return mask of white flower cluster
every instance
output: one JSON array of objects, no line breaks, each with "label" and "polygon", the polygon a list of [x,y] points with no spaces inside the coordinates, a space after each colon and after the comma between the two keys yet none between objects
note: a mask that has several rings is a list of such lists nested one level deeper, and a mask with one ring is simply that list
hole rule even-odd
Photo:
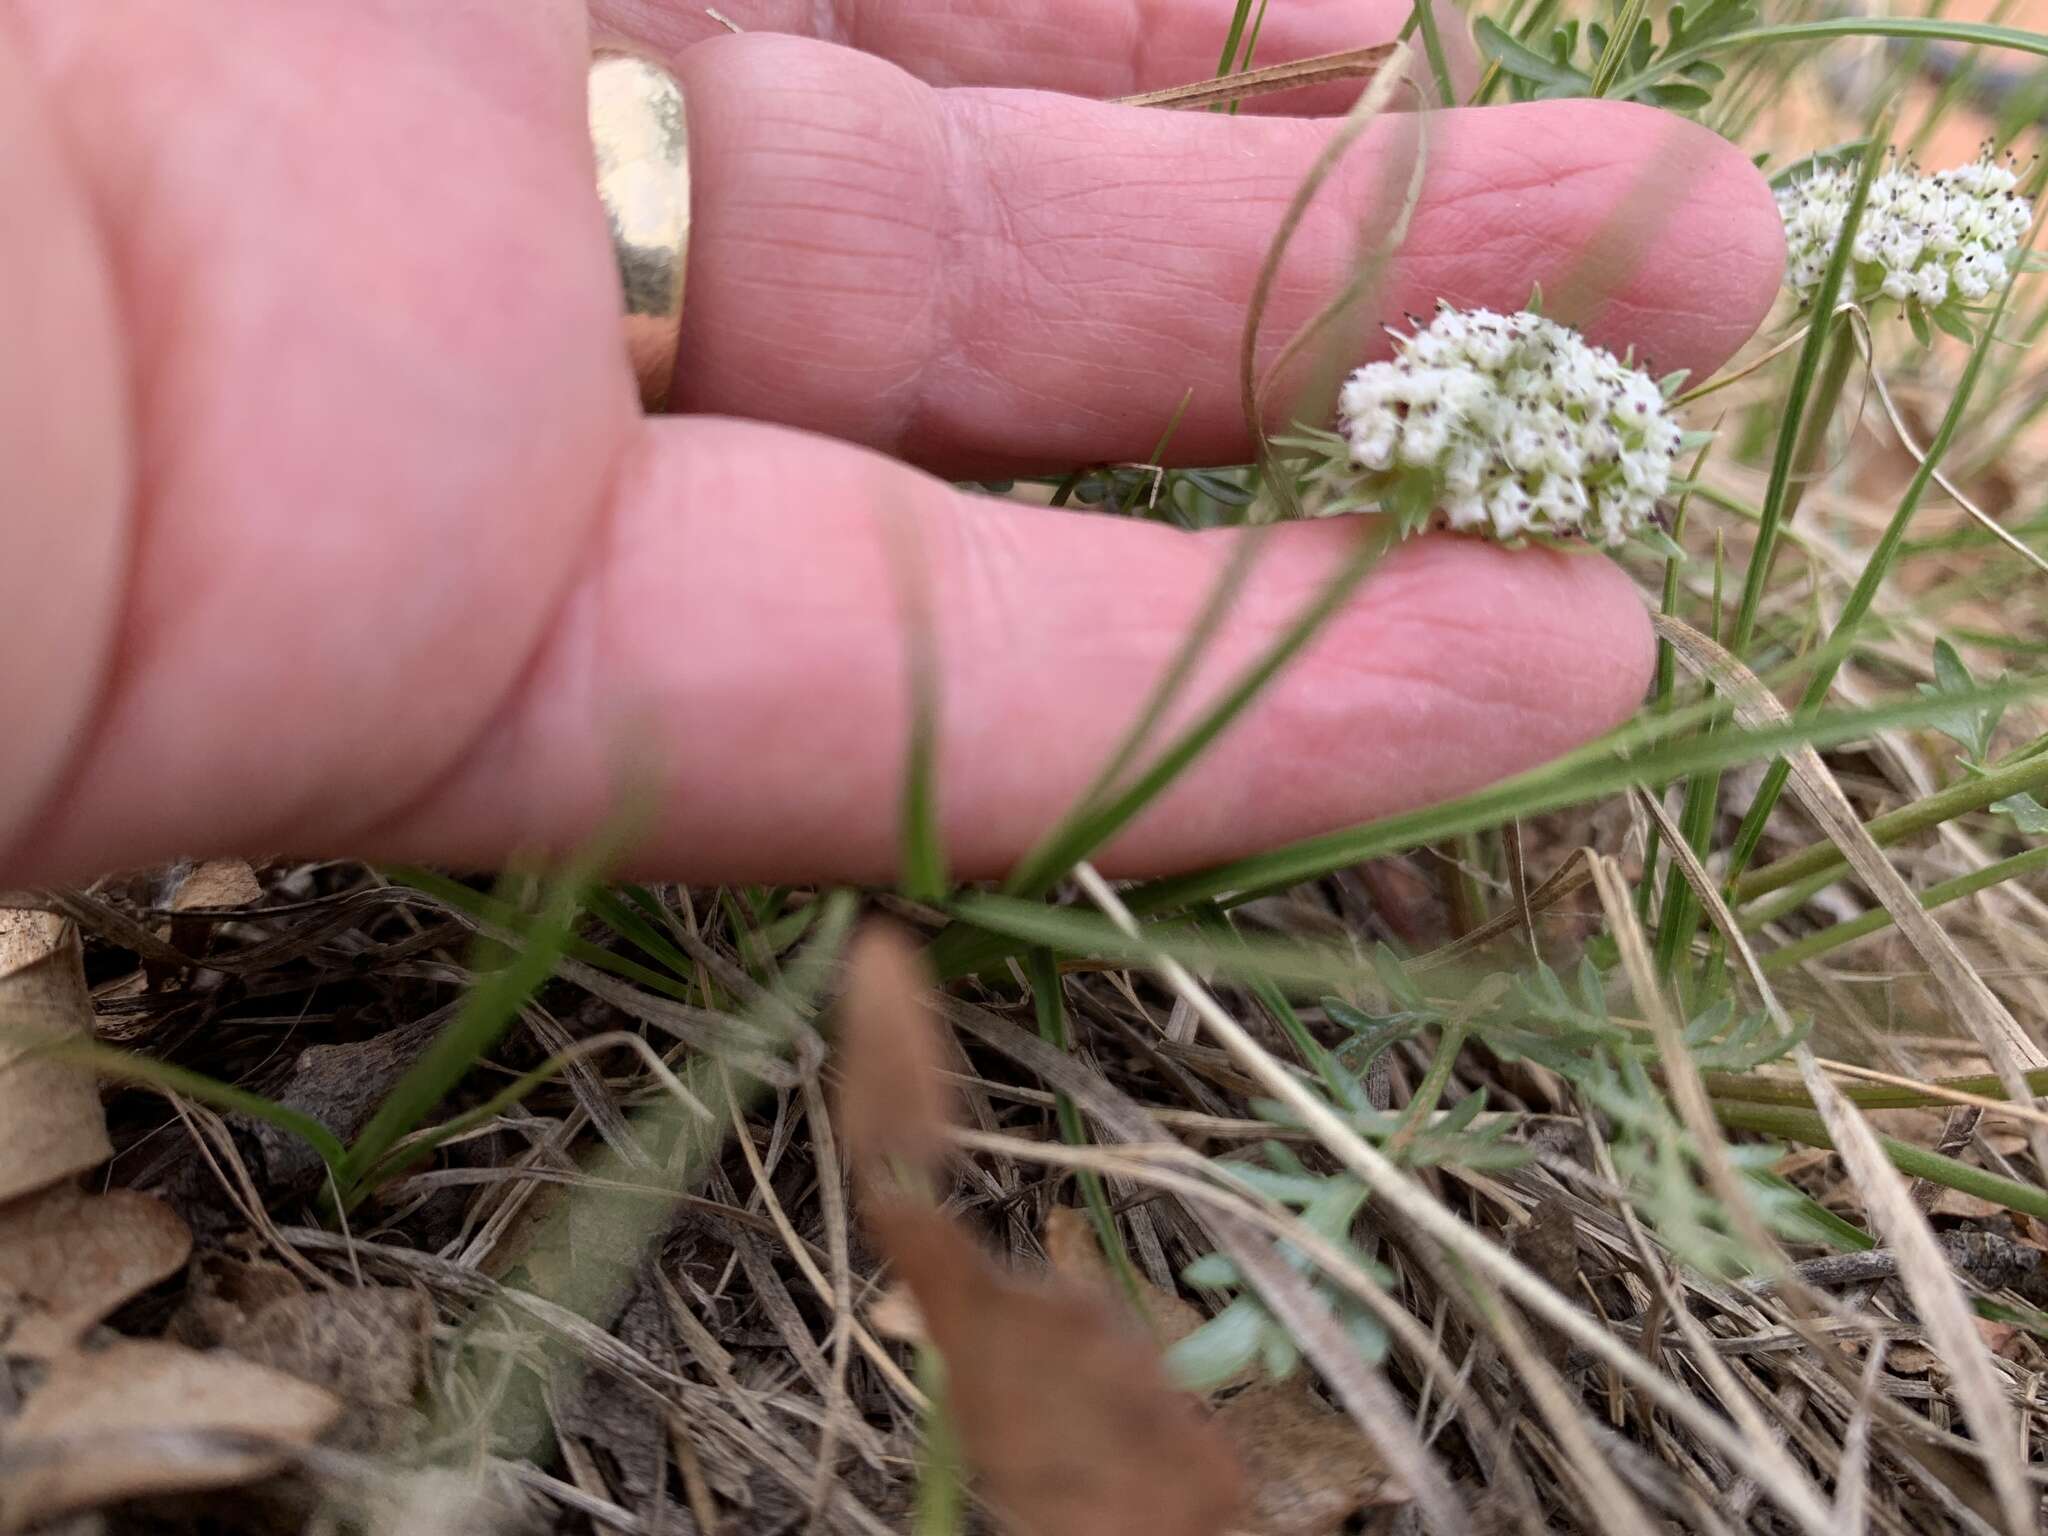
[{"label": "white flower cluster", "polygon": [[1338,435],[1325,441],[1330,451],[1309,478],[1316,512],[1344,512],[1375,505],[1395,513],[1405,534],[1441,517],[1455,530],[1486,532],[1505,540],[1578,537],[1613,546],[1655,524],[1656,503],[1671,484],[1674,458],[1687,441],[1667,409],[1677,375],[1664,385],[1564,326],[1534,313],[1461,312],[1442,305],[1433,321],[1409,335],[1395,333],[1396,355],[1353,372],[1340,393]]},{"label": "white flower cluster", "polygon": [[[2032,220],[2032,208],[2018,192],[2015,170],[1990,158],[1988,150],[1974,162],[1928,175],[1909,160],[1875,178],[1851,251],[1854,298],[1889,298],[1932,313],[1954,301],[1959,304],[1982,302],[2002,286]],[[1841,231],[1856,180],[1852,169],[1824,165],[1776,194],[1788,242],[1788,286],[1804,300],[1818,287]]]}]

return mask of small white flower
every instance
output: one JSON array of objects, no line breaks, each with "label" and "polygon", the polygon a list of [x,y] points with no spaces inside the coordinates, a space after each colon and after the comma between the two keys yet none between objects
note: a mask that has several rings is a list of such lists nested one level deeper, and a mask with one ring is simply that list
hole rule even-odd
[{"label": "small white flower", "polygon": [[1340,390],[1337,433],[1310,439],[1320,458],[1309,472],[1310,510],[1327,515],[1379,507],[1399,513],[1405,533],[1440,519],[1456,530],[1486,532],[1500,539],[1581,537],[1605,545],[1619,544],[1655,524],[1657,499],[1668,490],[1684,438],[1670,415],[1664,388],[1640,370],[1539,314],[1458,311],[1443,305],[1432,322],[1395,337],[1395,356],[1355,371]]},{"label": "small white flower", "polygon": [[[2033,210],[2017,190],[2017,175],[2006,165],[1992,160],[1988,149],[1976,161],[1928,176],[1908,161],[1875,178],[1850,252],[1854,269],[1843,295],[1867,301],[1880,297],[1897,301],[1922,314],[1985,299],[2004,283],[2032,221]],[[1841,231],[1855,182],[1852,170],[1825,164],[1777,193],[1788,245],[1787,286],[1805,302],[1819,286]]]}]

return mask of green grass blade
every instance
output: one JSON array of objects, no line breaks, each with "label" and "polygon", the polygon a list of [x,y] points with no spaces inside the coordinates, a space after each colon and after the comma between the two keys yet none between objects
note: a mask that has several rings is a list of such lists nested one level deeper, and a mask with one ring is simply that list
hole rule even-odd
[{"label": "green grass blade", "polygon": [[914,901],[931,902],[942,899],[951,885],[939,827],[936,784],[937,692],[933,662],[929,653],[929,636],[914,641],[918,651],[911,664],[912,722],[900,802],[901,880],[904,893]]},{"label": "green grass blade", "polygon": [[484,976],[470,992],[460,1012],[385,1098],[345,1155],[337,1182],[345,1205],[361,1199],[360,1179],[399,1138],[416,1128],[505,1033],[533,993],[552,975],[584,904],[591,875],[587,866],[571,871],[552,885],[539,913],[524,931],[522,945],[510,963]]},{"label": "green grass blade", "polygon": [[[1946,789],[1868,821],[1866,831],[1879,846],[1886,846],[1975,812],[2011,795],[2048,790],[2048,754],[2031,754],[1982,775],[1970,775]],[[1762,868],[1747,872],[1734,882],[1730,895],[1742,904],[1813,879],[1833,880],[1849,867],[1834,842],[1824,840]]]},{"label": "green grass blade", "polygon": [[80,1063],[100,1076],[188,1098],[200,1103],[266,1123],[301,1138],[318,1154],[332,1175],[341,1165],[347,1153],[339,1139],[319,1120],[298,1110],[183,1067],[79,1037],[67,1036],[29,1052]]},{"label": "green grass blade", "polygon": [[2048,36],[2014,27],[1918,18],[1853,17],[1812,22],[1774,24],[1728,33],[1664,56],[1647,69],[1616,83],[1608,94],[1626,99],[1666,76],[1715,53],[1758,45],[1820,43],[1848,37],[1892,37],[2004,48],[2048,59]]},{"label": "green grass blade", "polygon": [[1272,679],[1292,661],[1357,588],[1385,550],[1385,529],[1362,526],[1352,554],[1277,642],[1247,668],[1219,699],[1126,788],[1096,808],[1084,808],[1004,885],[1012,895],[1042,895],[1062,874],[1114,836],[1194,762],[1239,716]]},{"label": "green grass blade", "polygon": [[[1826,746],[1892,727],[1923,724],[1943,711],[1940,700],[1915,699],[1865,710],[1825,714],[1754,730],[1725,730],[1710,736],[1695,736],[1624,756],[1609,742],[1599,758],[1582,751],[1449,803],[1309,839],[1195,874],[1157,881],[1139,888],[1130,898],[1132,909],[1158,913],[1205,899],[1267,892],[1326,875],[1363,860],[1496,824],[1515,816],[1530,816],[1638,785],[1750,760],[1802,744]],[[2028,698],[2048,689],[2048,680],[2030,680],[1981,690],[1970,697],[1988,706],[2001,698]]]},{"label": "green grass blade", "polygon": [[[1156,915],[1213,899],[1234,903],[1327,875],[1368,859],[1597,798],[1602,795],[1767,756],[1801,744],[1824,747],[1886,729],[1920,725],[1958,706],[1956,695],[1943,700],[1918,698],[1869,709],[1813,716],[1772,726],[1660,741],[1641,723],[1580,751],[1451,802],[1313,837],[1195,873],[1152,881],[1133,890],[1126,899],[1133,911]],[[929,960],[945,979],[980,971],[1038,942],[1058,947],[1075,933],[1034,925],[1021,909],[1050,912],[1057,923],[1063,911],[1007,899],[1002,907],[973,910],[980,897],[963,897],[951,908],[960,922],[940,934],[930,947]],[[1980,688],[1969,700],[1985,706],[2037,696],[2048,689],[2048,679],[2031,679]]]},{"label": "green grass blade", "polygon": [[1431,0],[1413,0],[1409,22],[1403,33],[1411,29],[1419,32],[1437,93],[1438,103],[1445,107],[1455,106],[1457,101],[1447,58]]}]

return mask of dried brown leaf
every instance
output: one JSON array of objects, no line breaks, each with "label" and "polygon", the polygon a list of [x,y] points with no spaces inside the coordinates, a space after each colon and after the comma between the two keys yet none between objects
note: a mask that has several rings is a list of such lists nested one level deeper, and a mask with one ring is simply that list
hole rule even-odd
[{"label": "dried brown leaf", "polygon": [[1365,1508],[1408,1502],[1409,1493],[1388,1469],[1375,1447],[1345,1415],[1325,1405],[1302,1379],[1256,1387],[1236,1395],[1219,1410],[1214,1421],[1235,1446],[1242,1459],[1249,1496],[1244,1530],[1260,1536],[1330,1536]]},{"label": "dried brown leaf", "polygon": [[863,1184],[872,1189],[893,1181],[893,1169],[936,1173],[944,1161],[952,1101],[941,1072],[940,1025],[929,996],[929,978],[921,957],[909,938],[894,926],[870,923],[849,946],[846,992],[841,1002],[838,1111],[849,1160]]},{"label": "dried brown leaf", "polygon": [[179,1270],[189,1254],[192,1236],[181,1218],[165,1204],[146,1195],[124,1189],[93,1197],[69,1185],[57,1185],[0,1208],[0,1320],[15,1308],[13,1326],[4,1330],[4,1349],[14,1355],[45,1357],[67,1350],[89,1329],[129,1298]]},{"label": "dried brown leaf", "polygon": [[68,1036],[93,1037],[93,1019],[76,928],[60,917],[35,910],[0,909],[0,1205],[102,1163],[111,1153],[95,1081],[90,1071],[42,1055],[43,1048]]},{"label": "dried brown leaf", "polygon": [[[1062,1206],[1050,1208],[1045,1219],[1044,1242],[1052,1272],[1081,1287],[1128,1306],[1128,1294],[1112,1273],[1087,1216],[1077,1209]],[[1201,1328],[1206,1319],[1199,1309],[1178,1294],[1169,1292],[1138,1275],[1136,1281],[1145,1324],[1162,1347],[1169,1347]]]},{"label": "dried brown leaf", "polygon": [[306,1293],[273,1301],[239,1326],[229,1329],[221,1342],[224,1351],[322,1387],[341,1399],[345,1410],[329,1439],[347,1449],[365,1451],[392,1444],[425,1374],[432,1311],[423,1293],[395,1287],[367,1287],[356,1290]]},{"label": "dried brown leaf", "polygon": [[206,1354],[155,1341],[121,1340],[103,1349],[75,1352],[52,1363],[47,1376],[0,1432],[0,1531],[13,1531],[49,1518],[127,1498],[231,1486],[278,1469],[293,1449],[309,1444],[332,1422],[340,1406],[330,1393],[230,1355]]},{"label": "dried brown leaf", "polygon": [[947,1365],[947,1405],[966,1455],[1009,1528],[1028,1536],[1212,1536],[1232,1528],[1241,1498],[1241,1475],[1229,1441],[1189,1397],[1168,1383],[1156,1344],[1117,1313],[1104,1297],[1060,1280],[1025,1281],[1006,1274],[955,1224],[931,1207],[896,1199],[869,1210],[880,1244],[916,1296],[928,1330]]},{"label": "dried brown leaf", "polygon": [[199,956],[207,950],[213,924],[207,917],[184,915],[193,912],[251,907],[261,903],[265,894],[251,866],[241,858],[226,858],[203,861],[191,870],[179,883],[167,905],[179,915],[170,922],[167,935],[173,948],[190,955]]},{"label": "dried brown leaf", "polygon": [[304,1284],[288,1267],[269,1260],[240,1258],[221,1251],[201,1254],[191,1265],[182,1305],[172,1319],[167,1335],[175,1341],[197,1348],[215,1348],[273,1302],[306,1293]]}]

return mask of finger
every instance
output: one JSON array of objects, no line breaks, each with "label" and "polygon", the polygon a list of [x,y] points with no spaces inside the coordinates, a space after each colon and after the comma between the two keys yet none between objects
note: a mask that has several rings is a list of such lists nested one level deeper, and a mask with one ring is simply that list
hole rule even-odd
[{"label": "finger", "polygon": [[[1119,108],[1035,93],[933,91],[873,58],[792,38],[747,37],[711,42],[686,54],[697,206],[678,393],[679,406],[781,421],[891,450],[956,476],[1146,458],[1185,394],[1190,404],[1171,448],[1179,461],[1239,462],[1249,455],[1237,384],[1240,336],[1259,266],[1284,209],[1330,137],[1330,123]],[[1770,192],[1739,149],[1676,116],[1618,102],[1573,101],[1381,119],[1332,176],[1290,244],[1261,327],[1267,358],[1343,286],[1401,208],[1416,154],[1426,156],[1420,198],[1382,283],[1330,333],[1347,365],[1386,348],[1382,324],[1445,299],[1459,306],[1519,309],[1540,283],[1548,311],[1617,350],[1632,345],[1660,369],[1712,369],[1749,334],[1771,303],[1782,269],[1782,235]],[[1307,374],[1299,369],[1271,392],[1277,414],[1290,413]]]},{"label": "finger", "polygon": [[78,750],[94,699],[77,681],[97,676],[112,641],[121,573],[124,501],[129,478],[112,306],[104,259],[80,187],[7,28],[0,28],[0,205],[9,212],[0,240],[0,457],[0,722],[13,747],[0,755],[0,837],[47,794],[69,755]]},{"label": "finger", "polygon": [[[1002,0],[735,0],[719,12],[746,33],[795,33],[874,54],[935,85],[1035,88],[1105,99],[1203,80],[1215,74],[1237,0],[1060,0],[1024,5]],[[1412,12],[1411,0],[1285,0],[1269,8],[1256,39],[1256,63],[1276,64],[1385,43],[1397,37]],[[681,0],[592,0],[593,24],[600,32],[672,59],[695,44],[728,32],[704,7]],[[1436,0],[1432,11],[1460,100],[1478,78],[1478,59],[1463,18],[1447,0]],[[1276,97],[1253,105],[1293,114],[1341,111],[1359,92],[1356,84]]]},{"label": "finger", "polygon": [[[205,6],[18,0],[0,26],[17,21],[100,238],[120,324],[117,396],[128,404],[134,478],[119,488],[133,525],[106,570],[77,570],[88,510],[65,491],[39,505],[3,493],[16,459],[0,451],[0,519],[48,530],[49,547],[19,562],[0,549],[0,589],[19,573],[37,612],[113,628],[111,655],[46,666],[42,684],[64,696],[48,740],[72,730],[62,798],[95,805],[105,850],[167,851],[149,824],[188,793],[240,802],[237,825],[257,848],[287,846],[307,807],[344,797],[364,754],[392,749],[379,774],[438,770],[448,747],[477,733],[544,629],[588,544],[608,472],[640,427],[620,334],[618,280],[591,177],[581,0],[358,0],[314,6],[211,0]],[[21,288],[29,317],[58,327],[50,355],[90,354],[91,324],[70,342],[67,283]],[[46,739],[0,720],[0,802]],[[50,387],[38,371],[19,372],[11,314],[0,318],[0,375],[39,402]],[[90,461],[119,466],[119,426],[79,412]],[[0,803],[0,854],[41,834],[40,818]],[[29,627],[0,601],[0,676]],[[0,247],[19,236],[34,258],[37,226],[0,217]],[[62,241],[46,254],[66,274],[73,259]]]},{"label": "finger", "polygon": [[[618,808],[622,787],[640,790],[654,817],[634,855],[641,867],[702,880],[893,877],[909,715],[906,592],[926,601],[939,691],[938,795],[946,851],[962,876],[997,876],[1052,826],[1113,748],[1184,637],[1240,535],[1190,536],[1147,523],[1067,515],[963,496],[898,465],[840,445],[734,422],[657,423],[622,482],[607,541],[518,690],[438,788],[366,836],[382,852],[483,866],[518,847],[574,847]],[[1200,765],[1111,848],[1109,864],[1126,874],[1183,868],[1461,793],[1545,759],[1624,718],[1642,697],[1652,651],[1643,607],[1624,575],[1607,560],[1443,538],[1404,545]],[[1284,630],[1347,556],[1359,525],[1342,521],[1277,528],[1189,696],[1204,701]]]}]

